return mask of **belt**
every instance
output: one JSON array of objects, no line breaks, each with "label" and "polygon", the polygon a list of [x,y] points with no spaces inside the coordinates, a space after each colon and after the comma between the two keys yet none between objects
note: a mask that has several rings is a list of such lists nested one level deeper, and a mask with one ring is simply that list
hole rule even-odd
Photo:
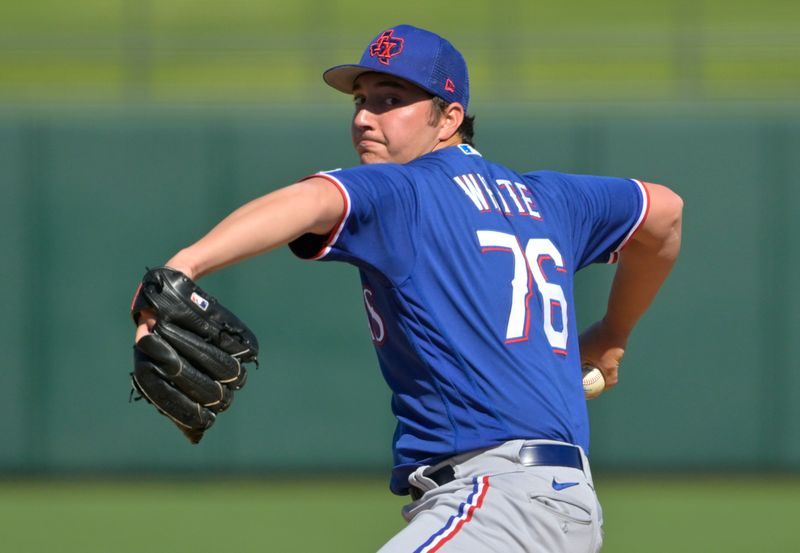
[{"label": "belt", "polygon": [[[553,444],[529,444],[521,447],[519,454],[520,464],[527,467],[538,466],[559,466],[583,470],[583,463],[579,448],[571,445]],[[445,485],[455,479],[454,469],[452,465],[447,465],[425,476],[433,481],[439,486]],[[412,486],[410,492],[412,499],[417,500],[423,495],[424,491]]]}]

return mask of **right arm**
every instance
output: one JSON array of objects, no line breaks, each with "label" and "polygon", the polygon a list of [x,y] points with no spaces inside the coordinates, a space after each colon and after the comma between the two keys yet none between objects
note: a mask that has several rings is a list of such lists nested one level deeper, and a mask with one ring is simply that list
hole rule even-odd
[{"label": "right arm", "polygon": [[[221,268],[287,244],[302,235],[308,233],[327,235],[338,225],[344,213],[345,200],[337,186],[323,177],[313,177],[259,197],[235,210],[198,241],[178,252],[164,264],[182,272],[192,279],[196,280]],[[152,313],[143,313],[136,334],[136,342],[156,323]]]},{"label": "right arm", "polygon": [[256,199],[235,210],[198,241],[180,251],[165,264],[181,271],[193,279],[198,279],[221,268],[287,244],[302,235],[308,233],[328,235],[341,219],[345,207],[343,195],[334,184],[322,177],[314,177],[278,190]]}]

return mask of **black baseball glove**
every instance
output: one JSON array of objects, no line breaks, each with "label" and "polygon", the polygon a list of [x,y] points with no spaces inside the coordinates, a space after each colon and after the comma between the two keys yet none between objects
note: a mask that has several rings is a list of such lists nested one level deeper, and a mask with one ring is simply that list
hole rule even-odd
[{"label": "black baseball glove", "polygon": [[200,288],[183,273],[166,267],[147,270],[132,303],[131,309],[134,322],[138,324],[141,312],[145,307],[155,311],[157,322],[150,334],[142,337],[134,347],[134,369],[131,374],[133,388],[164,415],[171,419],[192,443],[198,443],[207,429],[214,423],[217,414],[228,408],[232,401],[234,392],[244,385],[246,378],[245,362],[257,362],[258,342],[252,331],[232,313]]}]

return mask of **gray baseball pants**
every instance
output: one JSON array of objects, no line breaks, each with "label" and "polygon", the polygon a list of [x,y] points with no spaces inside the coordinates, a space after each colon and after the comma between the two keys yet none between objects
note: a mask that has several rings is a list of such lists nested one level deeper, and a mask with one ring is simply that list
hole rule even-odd
[{"label": "gray baseball pants", "polygon": [[[403,508],[402,514],[409,524],[381,549],[379,553],[595,553],[602,547],[602,511],[596,496],[587,457],[578,447],[584,469],[559,466],[525,466],[520,456],[522,446],[532,444],[558,444],[547,440],[513,440],[495,448],[459,455],[435,466],[421,467],[409,476],[409,483],[424,495]],[[440,485],[426,476],[434,473],[446,465],[453,467],[454,480]]]}]

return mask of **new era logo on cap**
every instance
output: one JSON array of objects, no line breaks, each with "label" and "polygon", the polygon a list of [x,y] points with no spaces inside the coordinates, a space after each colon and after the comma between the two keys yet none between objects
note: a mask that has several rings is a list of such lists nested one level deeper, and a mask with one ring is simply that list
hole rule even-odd
[{"label": "new era logo on cap", "polygon": [[399,25],[382,31],[368,44],[359,63],[336,66],[327,70],[323,75],[325,82],[336,89],[346,93],[352,93],[355,79],[364,72],[376,72],[383,73],[407,80],[433,95],[440,97],[449,103],[458,101],[467,111],[469,100],[469,82],[466,62],[460,52],[447,40],[435,33],[409,25]]}]

